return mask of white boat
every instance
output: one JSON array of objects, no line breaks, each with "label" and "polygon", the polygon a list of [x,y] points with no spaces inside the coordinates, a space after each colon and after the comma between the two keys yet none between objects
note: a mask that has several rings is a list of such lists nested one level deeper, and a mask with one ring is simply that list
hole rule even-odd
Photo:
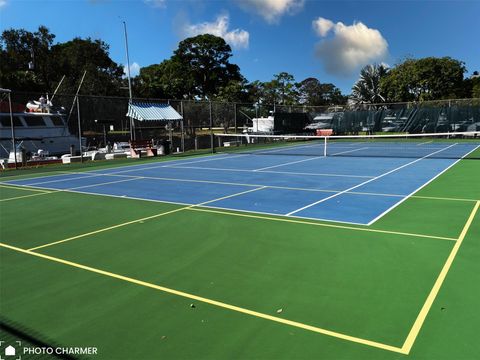
[{"label": "white boat", "polygon": [[[61,155],[69,152],[72,145],[78,151],[79,145],[79,141],[78,137],[70,133],[64,114],[60,112],[53,113],[49,112],[37,112],[18,112],[12,113],[17,153],[24,149],[27,155],[38,153],[40,149],[51,155]],[[10,113],[1,112],[0,115],[0,158],[8,158],[11,151],[13,152],[12,139],[12,133]],[[82,138],[82,147],[85,146],[85,138]],[[43,111],[48,111],[49,106]]]}]

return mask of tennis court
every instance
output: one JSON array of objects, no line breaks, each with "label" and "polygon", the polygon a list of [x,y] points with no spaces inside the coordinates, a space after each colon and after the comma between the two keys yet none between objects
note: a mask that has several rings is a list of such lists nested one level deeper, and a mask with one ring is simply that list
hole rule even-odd
[{"label": "tennis court", "polygon": [[[6,181],[11,185],[35,187],[52,190],[62,190],[109,196],[115,196],[214,208],[245,211],[266,214],[367,225],[371,224],[452,166],[462,158],[474,152],[480,145],[477,141],[466,143],[451,142],[433,144],[423,141],[406,147],[403,143],[377,143],[372,144],[345,142],[332,145],[331,156],[322,156],[323,142],[310,143],[247,153],[210,156],[206,159],[182,160],[159,164],[93,171],[79,174],[65,174],[28,179]],[[378,148],[390,150],[392,155],[398,154],[404,157],[371,157]],[[307,155],[317,150],[317,156]],[[358,158],[359,151],[365,153]],[[358,156],[344,156],[354,154]]]},{"label": "tennis court", "polygon": [[344,141],[330,145],[326,156],[323,141],[280,146],[240,147],[208,156],[99,165],[69,170],[61,167],[50,171],[2,175],[1,183],[2,335],[25,343],[55,346],[97,346],[99,358],[355,358],[359,359],[436,358],[473,358],[479,349],[475,336],[478,318],[480,234],[479,140],[422,141],[413,142],[363,143]]}]

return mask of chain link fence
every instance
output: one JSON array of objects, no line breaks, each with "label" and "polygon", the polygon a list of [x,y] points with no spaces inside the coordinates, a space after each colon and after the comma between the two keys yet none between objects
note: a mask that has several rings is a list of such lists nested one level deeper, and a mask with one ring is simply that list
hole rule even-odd
[{"label": "chain link fence", "polygon": [[[183,116],[183,123],[179,121],[167,122],[163,121],[143,122],[134,120],[135,138],[152,140],[166,144],[170,152],[185,153],[197,150],[208,150],[213,148],[213,133],[238,133],[255,131],[254,122],[258,119],[270,119],[273,126],[269,132],[276,134],[313,134],[322,129],[333,129],[333,134],[412,133],[426,133],[480,130],[480,99],[470,99],[435,101],[418,103],[368,104],[360,105],[324,106],[251,104],[181,100],[149,99],[133,99],[133,101],[145,102],[168,103]],[[78,105],[74,95],[57,94],[51,99],[54,109],[61,111],[67,121],[68,131],[78,137],[80,133],[87,148],[97,148],[118,143],[127,143],[131,138],[130,119],[126,116],[129,102],[128,97],[109,97],[78,95]],[[20,93],[12,92],[11,97],[14,104],[14,112],[23,112],[28,101],[37,100],[43,95],[39,93]],[[2,131],[6,130],[10,123],[3,119],[2,124]]]}]

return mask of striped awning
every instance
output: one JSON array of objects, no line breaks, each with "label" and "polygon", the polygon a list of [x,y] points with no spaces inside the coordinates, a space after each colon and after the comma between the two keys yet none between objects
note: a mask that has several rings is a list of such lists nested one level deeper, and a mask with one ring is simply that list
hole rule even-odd
[{"label": "striped awning", "polygon": [[136,102],[129,104],[128,111],[126,115],[140,121],[168,121],[183,120],[182,116],[171,106],[169,104],[153,103],[143,103]]}]

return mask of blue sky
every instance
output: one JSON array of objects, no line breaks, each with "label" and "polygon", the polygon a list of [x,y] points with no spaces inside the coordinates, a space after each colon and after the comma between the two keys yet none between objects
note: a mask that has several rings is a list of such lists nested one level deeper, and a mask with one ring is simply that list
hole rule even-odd
[{"label": "blue sky", "polygon": [[406,0],[363,1],[245,0],[208,1],[204,0],[75,0],[68,1],[0,0],[0,31],[11,28],[35,31],[39,25],[46,25],[56,37],[55,42],[65,42],[76,37],[101,39],[110,45],[110,57],[119,64],[126,63],[122,20],[127,24],[130,58],[133,74],[141,67],[161,62],[171,56],[181,39],[206,31],[224,37],[234,50],[231,62],[239,65],[242,73],[248,80],[270,81],[275,74],[284,71],[294,75],[296,81],[315,76],[322,82],[331,82],[340,88],[344,94],[349,94],[362,66],[374,62],[394,65],[407,57],[448,56],[465,62],[469,75],[475,70],[480,71],[479,21],[480,1],[412,1]]}]

